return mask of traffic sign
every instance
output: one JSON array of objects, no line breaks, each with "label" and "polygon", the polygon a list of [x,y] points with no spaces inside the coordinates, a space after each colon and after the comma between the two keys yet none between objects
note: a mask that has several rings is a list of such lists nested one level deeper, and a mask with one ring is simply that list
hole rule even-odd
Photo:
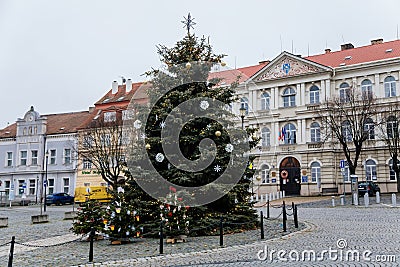
[{"label": "traffic sign", "polygon": [[340,160],[340,168],[345,168],[345,160]]},{"label": "traffic sign", "polygon": [[43,183],[44,187],[48,186],[47,185],[47,180],[44,180]]}]

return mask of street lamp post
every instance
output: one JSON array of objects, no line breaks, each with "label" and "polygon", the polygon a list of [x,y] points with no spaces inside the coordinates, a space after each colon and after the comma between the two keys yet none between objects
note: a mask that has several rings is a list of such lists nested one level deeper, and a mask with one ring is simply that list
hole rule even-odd
[{"label": "street lamp post", "polygon": [[244,129],[244,119],[246,112],[246,110],[243,106],[239,109],[240,113],[241,121],[242,125],[242,129]]},{"label": "street lamp post", "polygon": [[45,180],[43,181],[44,193],[44,212],[46,212],[46,205],[47,207],[46,200],[46,194],[47,180],[47,176],[48,170],[47,172],[48,164],[48,159],[49,155],[48,151],[46,151],[45,156]]}]

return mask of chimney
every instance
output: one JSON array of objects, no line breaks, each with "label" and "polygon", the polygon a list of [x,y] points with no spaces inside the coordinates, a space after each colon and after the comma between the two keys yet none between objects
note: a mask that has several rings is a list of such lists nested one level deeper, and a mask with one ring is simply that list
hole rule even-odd
[{"label": "chimney", "polygon": [[270,60],[261,60],[263,61],[259,61],[259,65],[265,64],[266,65],[270,63]]},{"label": "chimney", "polygon": [[112,94],[116,94],[118,91],[118,82],[117,81],[113,81],[112,84]]},{"label": "chimney", "polygon": [[383,39],[381,38],[379,39],[371,40],[371,45],[374,45],[383,43]]},{"label": "chimney", "polygon": [[130,92],[130,91],[132,88],[132,81],[129,77],[129,79],[127,79],[126,84],[126,93]]},{"label": "chimney", "polygon": [[341,51],[350,49],[354,48],[353,44],[349,43],[345,44],[342,44],[341,47]]},{"label": "chimney", "polygon": [[327,48],[325,50],[325,54],[331,53],[331,49]]}]

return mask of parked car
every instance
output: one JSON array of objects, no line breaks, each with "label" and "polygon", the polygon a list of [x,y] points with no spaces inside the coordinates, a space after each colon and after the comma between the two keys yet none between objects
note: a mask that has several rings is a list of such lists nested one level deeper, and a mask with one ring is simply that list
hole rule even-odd
[{"label": "parked car", "polygon": [[66,193],[54,193],[46,196],[46,205],[50,205],[52,204],[59,205],[63,205],[68,204],[66,203],[73,204],[74,202],[74,197]]},{"label": "parked car", "polygon": [[371,196],[375,195],[377,193],[375,192],[380,192],[380,190],[379,186],[375,183],[371,181],[360,181],[358,185],[358,191],[360,196],[364,196],[368,191],[368,195]]}]

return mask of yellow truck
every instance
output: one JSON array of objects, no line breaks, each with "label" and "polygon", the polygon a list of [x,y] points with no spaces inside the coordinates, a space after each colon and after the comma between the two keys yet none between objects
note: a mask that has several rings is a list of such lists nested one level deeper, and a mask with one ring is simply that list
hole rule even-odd
[{"label": "yellow truck", "polygon": [[105,186],[91,186],[89,187],[77,187],[75,190],[75,200],[74,198],[75,203],[83,203],[90,199],[93,200],[97,200],[100,202],[109,202],[111,198],[111,195],[107,193],[107,187]]}]

